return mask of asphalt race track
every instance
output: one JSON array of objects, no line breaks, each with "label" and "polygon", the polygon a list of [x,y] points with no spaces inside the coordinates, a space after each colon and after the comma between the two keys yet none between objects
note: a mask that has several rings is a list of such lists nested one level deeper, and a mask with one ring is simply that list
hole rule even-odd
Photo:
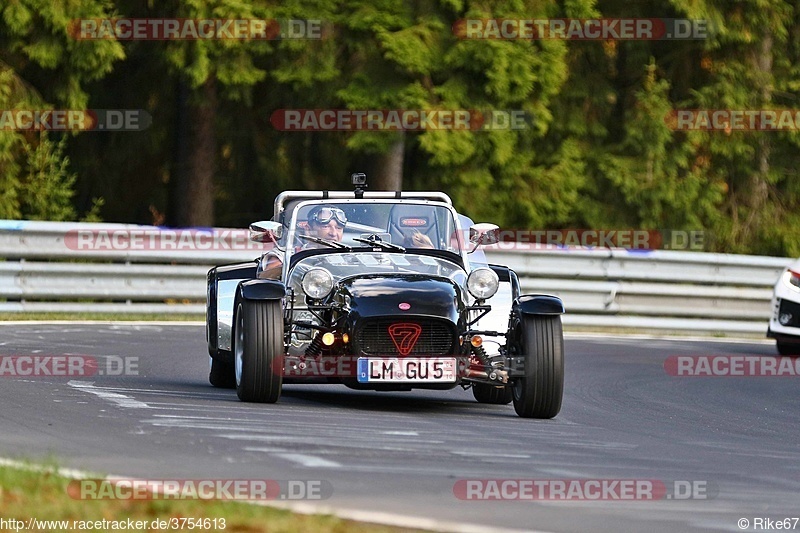
[{"label": "asphalt race track", "polygon": [[[770,343],[572,336],[566,339],[566,391],[561,415],[549,422],[517,418],[512,406],[478,405],[469,391],[376,393],[352,391],[342,386],[286,386],[280,403],[273,405],[242,404],[232,390],[213,389],[207,382],[208,367],[203,328],[192,325],[32,325],[0,324],[0,355],[89,355],[104,360],[134,362],[139,375],[70,377],[0,377],[0,457],[38,460],[54,456],[66,467],[147,479],[257,479],[321,481],[330,489],[329,498],[300,504],[437,520],[447,530],[457,526],[546,531],[740,531],[737,520],[761,518],[778,519],[800,516],[800,404],[797,377],[675,377],[665,371],[664,361],[672,355],[749,355],[774,359],[775,347]],[[666,487],[668,495],[624,501],[570,498],[566,501],[480,501],[458,499],[453,490],[471,480],[649,480]],[[676,480],[679,487],[696,486],[694,493],[675,492]]]}]

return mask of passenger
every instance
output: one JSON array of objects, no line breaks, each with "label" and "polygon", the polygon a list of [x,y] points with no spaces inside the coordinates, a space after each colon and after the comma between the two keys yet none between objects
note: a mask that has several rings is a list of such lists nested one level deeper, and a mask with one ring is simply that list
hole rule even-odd
[{"label": "passenger", "polygon": [[434,246],[430,238],[426,235],[416,230],[414,233],[405,237],[403,245],[406,248],[416,248],[433,249]]}]

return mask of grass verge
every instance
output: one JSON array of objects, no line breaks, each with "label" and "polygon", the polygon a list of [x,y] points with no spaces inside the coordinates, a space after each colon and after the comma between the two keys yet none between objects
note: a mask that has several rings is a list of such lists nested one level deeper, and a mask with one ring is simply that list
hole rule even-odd
[{"label": "grass verge", "polygon": [[[74,500],[68,493],[68,486],[72,479],[56,474],[58,468],[52,467],[32,470],[0,465],[0,531],[27,531],[28,520],[49,521],[68,521],[61,524],[41,524],[33,531],[76,531],[80,529],[80,521],[96,522],[91,529],[95,531],[117,531],[109,524],[103,527],[102,521],[123,523],[128,520],[146,522],[148,527],[133,531],[157,531],[150,527],[154,520],[187,519],[210,519],[205,523],[210,527],[217,520],[216,527],[191,528],[187,525],[181,529],[201,531],[218,531],[254,533],[265,532],[276,533],[303,532],[342,533],[348,532],[409,533],[415,530],[350,521],[327,515],[305,515],[259,505],[252,505],[240,502],[229,502],[201,500]],[[22,529],[9,523],[11,518],[25,523]],[[225,519],[225,527],[221,528],[221,519]]]},{"label": "grass verge", "polygon": [[198,314],[174,314],[160,313],[154,314],[128,313],[120,314],[98,313],[75,313],[53,312],[48,313],[40,312],[32,312],[28,313],[0,313],[0,321],[68,321],[72,322],[77,321],[205,321],[204,315]]},{"label": "grass verge", "polygon": [[564,325],[564,333],[583,334],[599,333],[617,335],[641,335],[665,337],[704,337],[720,339],[728,338],[739,339],[766,340],[765,333],[753,333],[693,330],[652,329],[642,328],[620,327],[584,326]]}]

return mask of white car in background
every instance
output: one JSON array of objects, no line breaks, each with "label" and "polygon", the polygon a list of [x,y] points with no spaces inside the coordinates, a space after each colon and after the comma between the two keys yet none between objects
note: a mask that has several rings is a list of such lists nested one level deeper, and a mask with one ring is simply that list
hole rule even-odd
[{"label": "white car in background", "polygon": [[800,259],[788,266],[779,278],[775,286],[772,301],[772,313],[767,334],[767,337],[776,339],[778,352],[782,355],[800,355]]}]

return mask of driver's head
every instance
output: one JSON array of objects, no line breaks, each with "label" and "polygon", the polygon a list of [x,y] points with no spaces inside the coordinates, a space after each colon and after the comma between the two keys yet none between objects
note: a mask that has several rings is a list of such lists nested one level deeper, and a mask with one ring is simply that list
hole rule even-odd
[{"label": "driver's head", "polygon": [[320,238],[338,242],[342,241],[344,228],[347,222],[347,218],[343,210],[337,207],[328,205],[316,206],[309,211],[308,222],[312,235]]}]

